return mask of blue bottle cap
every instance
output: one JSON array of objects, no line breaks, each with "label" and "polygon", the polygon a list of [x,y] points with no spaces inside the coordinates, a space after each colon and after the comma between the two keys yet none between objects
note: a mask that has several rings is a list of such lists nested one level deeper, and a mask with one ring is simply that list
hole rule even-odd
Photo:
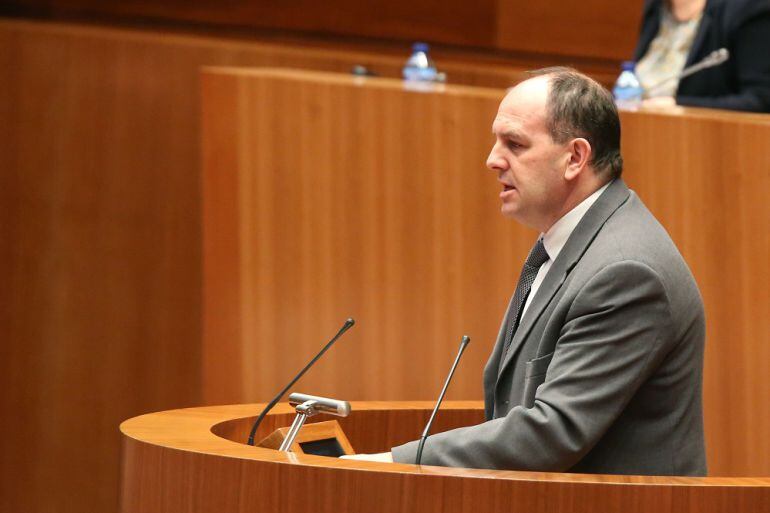
[{"label": "blue bottle cap", "polygon": [[635,69],[636,63],[635,61],[628,60],[630,61],[624,61],[622,64],[622,70],[625,71],[632,71],[632,73]]},{"label": "blue bottle cap", "polygon": [[429,50],[429,46],[427,43],[423,42],[415,42],[412,47],[413,52],[422,52],[427,53]]}]

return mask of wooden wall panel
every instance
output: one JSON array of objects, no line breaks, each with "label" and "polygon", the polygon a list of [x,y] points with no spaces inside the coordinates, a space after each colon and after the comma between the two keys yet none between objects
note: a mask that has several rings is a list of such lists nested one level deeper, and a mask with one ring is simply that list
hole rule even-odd
[{"label": "wooden wall panel", "polygon": [[276,34],[293,34],[301,37],[350,38],[396,42],[424,40],[441,45],[476,49],[480,55],[505,52],[514,58],[523,54],[544,56],[553,63],[555,56],[567,57],[578,63],[585,60],[602,61],[606,70],[618,73],[617,61],[630,58],[638,32],[642,1],[616,2],[609,0],[585,0],[577,4],[564,0],[553,2],[532,2],[525,0],[484,0],[473,2],[458,0],[378,0],[363,2],[352,0],[336,0],[332,2],[315,2],[311,0],[277,1],[230,1],[225,4],[211,0],[182,1],[178,0],[151,1],[143,0],[100,1],[96,0],[11,0],[6,2],[5,12],[56,18],[88,20],[92,19],[139,23],[147,22],[210,27],[220,31],[247,29]]},{"label": "wooden wall panel", "polygon": [[[427,399],[435,396],[462,332],[474,339],[449,394],[457,399],[480,399],[480,376],[507,301],[534,235],[498,215],[497,182],[482,165],[492,142],[488,130],[503,91],[458,87],[432,93],[405,92],[398,82],[383,79],[361,83],[342,76],[308,72],[217,70],[204,73],[204,240],[208,240],[204,260],[204,291],[204,400],[209,403],[266,400],[303,365],[348,314],[361,322],[294,390],[353,399]],[[769,343],[765,322],[768,309],[768,204],[770,156],[763,147],[770,136],[770,117],[682,109],[676,113],[623,112],[625,177],[671,234],[700,284],[707,312],[707,357],[704,388],[708,450],[711,475],[770,475],[770,416],[765,405],[770,402]],[[233,282],[241,288],[223,294]]]},{"label": "wooden wall panel", "polygon": [[459,0],[421,0],[409,2],[403,1],[373,0],[365,2],[353,0],[336,0],[332,2],[315,2],[311,0],[297,0],[290,2],[237,0],[224,3],[213,0],[184,1],[180,0],[151,1],[139,0],[105,1],[85,0],[70,0],[50,2],[24,0],[9,2],[18,9],[41,12],[54,16],[73,16],[84,18],[97,16],[128,20],[161,20],[212,25],[223,27],[280,30],[308,33],[312,35],[343,36],[405,40],[422,39],[443,43],[491,47],[494,43],[494,23],[496,0],[486,0],[470,3]]},{"label": "wooden wall panel", "polygon": [[311,393],[355,399],[429,399],[436,396],[464,333],[474,339],[449,393],[453,398],[481,398],[481,374],[519,270],[513,263],[527,251],[534,236],[498,216],[496,176],[482,166],[492,141],[490,129],[500,93],[431,95],[402,90],[399,82],[376,80],[361,86],[339,75],[216,71],[204,73],[203,112],[205,284],[204,303],[204,400],[207,404],[268,398],[312,356],[350,315],[358,324],[295,388]]},{"label": "wooden wall panel", "polygon": [[613,61],[628,60],[632,58],[641,19],[643,0],[616,2],[605,0],[582,0],[578,2],[519,1],[513,2],[500,0],[498,4],[497,23],[497,47],[505,50],[567,56],[573,59],[584,57]]},{"label": "wooden wall panel", "polygon": [[[0,29],[2,126],[9,136],[0,138],[0,213],[2,344],[0,363],[0,402],[4,416],[0,441],[0,511],[110,511],[115,509],[118,473],[119,441],[116,425],[127,416],[171,406],[191,405],[199,402],[200,336],[200,242],[197,155],[189,149],[198,134],[192,113],[196,112],[197,93],[174,72],[187,65],[193,78],[195,65],[183,61],[185,51],[155,48],[145,42],[61,33],[32,33],[4,24]],[[174,71],[167,64],[179,57]],[[175,102],[163,101],[173,91]]]}]

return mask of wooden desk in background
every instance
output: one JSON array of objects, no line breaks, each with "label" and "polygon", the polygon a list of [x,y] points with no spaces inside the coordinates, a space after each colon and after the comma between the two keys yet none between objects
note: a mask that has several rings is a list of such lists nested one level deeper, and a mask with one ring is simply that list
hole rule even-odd
[{"label": "wooden desk in background", "polygon": [[[504,91],[452,86],[425,93],[405,90],[399,80],[358,80],[335,74],[279,70],[216,69],[203,72],[203,140],[204,310],[203,395],[208,404],[267,400],[349,315],[360,322],[301,383],[302,391],[348,399],[406,400],[435,398],[462,333],[474,339],[449,393],[456,399],[481,398],[481,372],[527,251],[536,235],[499,216],[497,182],[483,164],[492,144],[491,123]],[[690,266],[704,295],[707,317],[707,355],[704,390],[709,466],[712,475],[770,475],[770,346],[766,323],[769,303],[767,274],[770,166],[770,117],[684,109],[677,113],[622,112],[625,177],[671,234]]]}]

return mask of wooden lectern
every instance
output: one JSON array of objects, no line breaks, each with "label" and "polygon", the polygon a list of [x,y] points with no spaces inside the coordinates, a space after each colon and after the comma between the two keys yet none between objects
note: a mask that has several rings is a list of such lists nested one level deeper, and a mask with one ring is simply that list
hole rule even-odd
[{"label": "wooden lectern", "polygon": [[[306,512],[321,513],[367,512],[524,512],[531,513],[564,512],[586,513],[601,512],[709,513],[770,512],[770,477],[712,478],[620,476],[480,470],[367,462],[290,453],[244,445],[251,424],[263,405],[236,405],[167,411],[133,418],[122,423],[121,509],[123,513],[151,512],[156,513]],[[353,402],[353,413],[339,423],[358,452],[377,452],[418,437],[434,405],[428,402]],[[480,402],[446,402],[436,422],[435,432],[479,422],[483,416]],[[257,438],[290,424],[295,411],[282,404],[264,419]]]}]

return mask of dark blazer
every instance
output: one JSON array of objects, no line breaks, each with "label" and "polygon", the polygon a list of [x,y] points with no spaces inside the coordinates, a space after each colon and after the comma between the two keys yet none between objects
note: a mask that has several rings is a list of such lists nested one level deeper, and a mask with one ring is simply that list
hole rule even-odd
[{"label": "dark blazer", "polygon": [[[699,27],[686,61],[686,66],[696,63],[713,51],[723,47],[730,51],[730,59],[722,65],[693,74],[680,82],[676,95],[676,101],[679,105],[757,112],[770,112],[770,0],[707,0]],[[635,61],[641,59],[658,33],[664,0],[646,0],[644,8],[640,34],[635,53]]]},{"label": "dark blazer", "polygon": [[[701,399],[701,389],[705,327],[702,301],[692,275],[666,232],[623,181],[617,179],[606,189],[583,217],[553,264],[521,320],[504,363],[500,364],[504,336],[509,319],[505,319],[484,373],[486,423],[432,435],[425,445],[422,464],[499,469],[657,475],[704,475],[706,471]],[[395,462],[414,462],[416,441],[391,449]]]}]

